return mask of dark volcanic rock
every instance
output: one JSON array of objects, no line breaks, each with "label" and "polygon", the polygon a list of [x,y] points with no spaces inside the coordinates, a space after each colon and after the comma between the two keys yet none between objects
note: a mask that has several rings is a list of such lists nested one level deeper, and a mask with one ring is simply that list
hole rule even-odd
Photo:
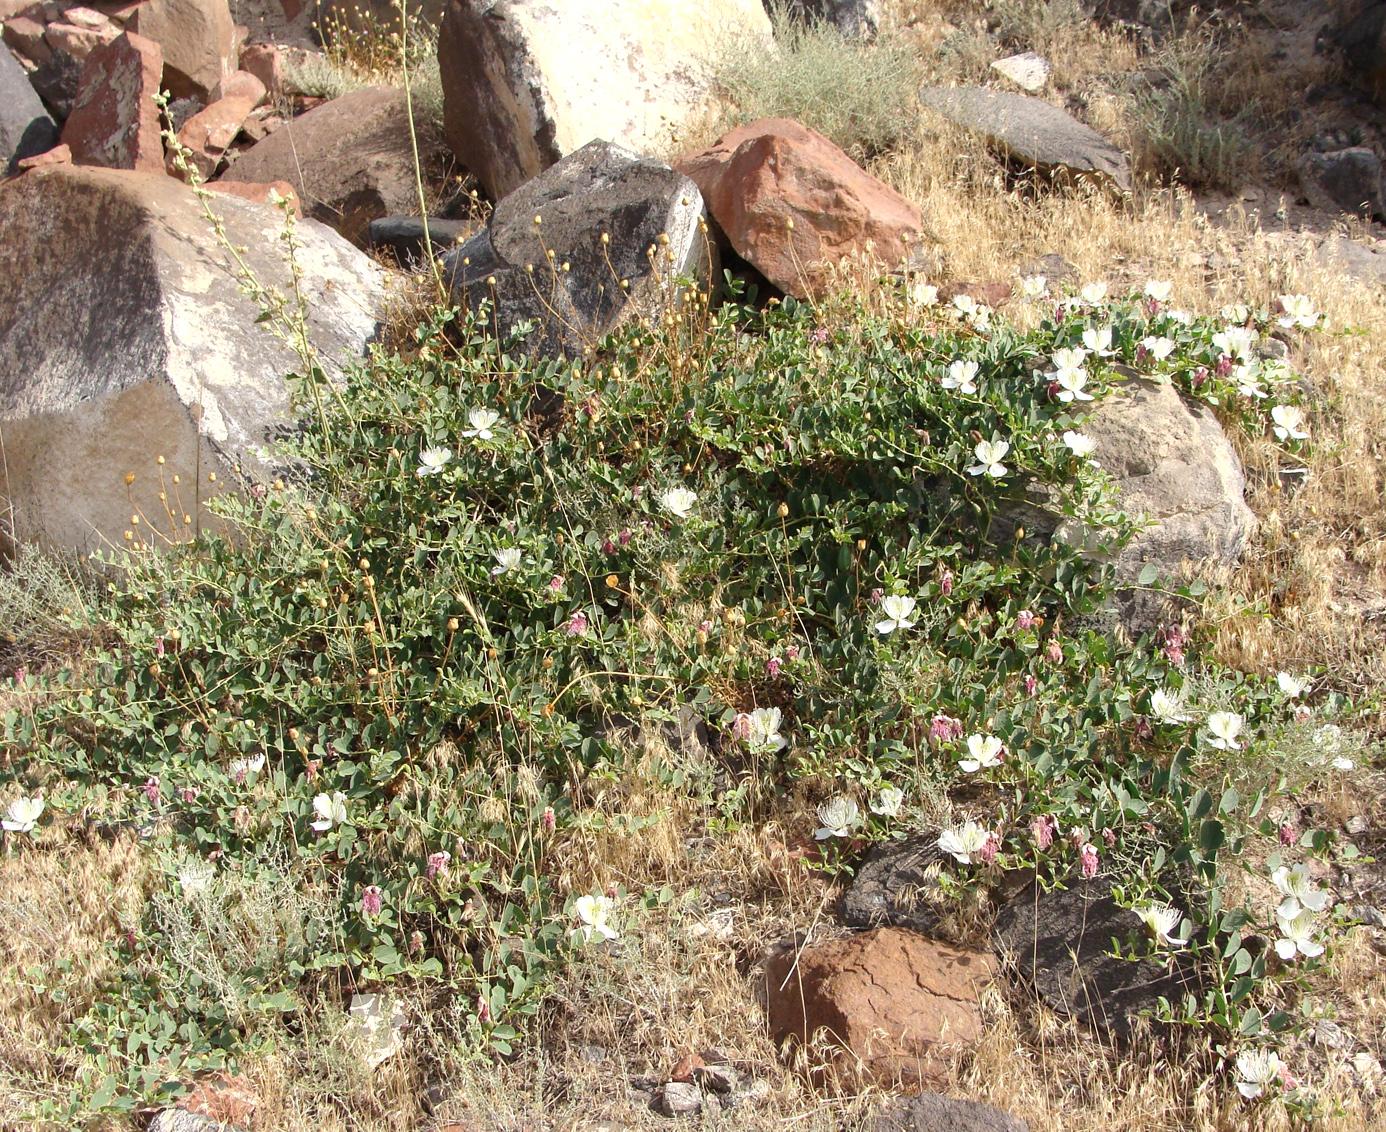
[{"label": "dark volcanic rock", "polygon": [[537,355],[577,355],[636,313],[651,317],[674,297],[673,281],[680,276],[706,278],[710,268],[710,243],[701,229],[704,202],[695,184],[659,161],[640,157],[607,142],[594,140],[500,201],[488,227],[445,256],[444,264],[455,299],[474,308],[488,298],[495,299],[491,317],[498,333],[509,334],[521,323],[532,322],[537,327],[527,346]]},{"label": "dark volcanic rock", "polygon": [[846,924],[856,927],[896,926],[930,934],[940,921],[938,911],[929,902],[929,896],[937,887],[937,870],[929,868],[939,857],[932,841],[912,839],[882,845],[873,850],[861,867],[842,899],[840,914]]},{"label": "dark volcanic rock", "polygon": [[367,247],[374,251],[389,251],[401,266],[408,267],[424,263],[426,259],[425,244],[425,228],[431,241],[434,257],[442,256],[460,241],[471,225],[464,221],[443,219],[436,217],[423,218],[411,216],[387,216],[370,221],[367,234]]},{"label": "dark volcanic rock", "polygon": [[1124,941],[1141,931],[1135,914],[1116,905],[1106,881],[1073,879],[1068,888],[1045,891],[1033,882],[1001,907],[995,926],[1001,949],[1047,1004],[1060,1013],[1075,1016],[1095,1029],[1108,1029],[1121,1038],[1128,1035],[1138,1014],[1154,1008],[1162,995],[1177,1004],[1193,977],[1176,955],[1173,967],[1152,961],[1121,959],[1110,954],[1112,940]]}]

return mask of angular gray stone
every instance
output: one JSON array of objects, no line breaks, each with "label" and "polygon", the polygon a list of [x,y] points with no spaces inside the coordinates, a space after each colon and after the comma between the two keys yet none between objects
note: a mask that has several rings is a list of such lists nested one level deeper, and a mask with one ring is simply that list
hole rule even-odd
[{"label": "angular gray stone", "polygon": [[45,152],[57,144],[58,128],[44,108],[25,71],[8,50],[0,49],[0,174],[13,172],[19,160]]},{"label": "angular gray stone", "polygon": [[702,197],[694,183],[658,161],[643,158],[604,141],[592,141],[497,204],[488,227],[445,256],[443,264],[455,300],[476,309],[484,299],[495,299],[491,317],[498,333],[508,335],[523,321],[537,325],[526,347],[538,356],[578,355],[633,315],[655,316],[673,297],[672,280],[685,275],[705,280],[710,270],[710,241],[699,228],[704,214]]},{"label": "angular gray stone", "polygon": [[[832,26],[844,36],[859,38],[873,37],[879,30],[883,5],[881,0],[788,0],[786,8],[790,14],[806,22],[821,22]],[[767,12],[773,14],[778,0],[764,0]]]},{"label": "angular gray stone", "polygon": [[557,3],[552,0],[449,0],[440,34],[438,51],[447,139],[459,161],[475,174],[492,198],[499,199],[562,158],[598,137],[641,153],[670,151],[688,122],[712,107],[715,70],[730,46],[747,38],[771,42],[771,25],[759,0],[604,0],[600,3]]},{"label": "angular gray stone", "polygon": [[931,839],[914,838],[880,845],[870,853],[844,894],[840,909],[840,917],[849,926],[867,928],[886,925],[911,929],[925,935],[934,935],[941,917],[929,897],[938,890],[938,870],[939,852]]},{"label": "angular gray stone", "polygon": [[935,1093],[925,1093],[912,1098],[897,1100],[875,1116],[868,1132],[1028,1132],[1028,1123],[993,1106],[976,1101],[948,1097]]},{"label": "angular gray stone", "polygon": [[[389,252],[402,267],[418,266],[426,262],[426,247],[430,246],[435,257],[444,254],[459,242],[472,225],[467,221],[430,217],[426,219],[414,216],[386,216],[371,221],[368,228],[366,243],[371,250]],[[425,245],[425,228],[429,238],[429,245]]]},{"label": "angular gray stone", "polygon": [[950,121],[984,137],[1018,163],[1049,175],[1066,175],[1129,191],[1131,181],[1130,164],[1125,154],[1106,138],[1056,107],[1037,98],[978,87],[939,88],[926,86],[919,92],[922,104]]},{"label": "angular gray stone", "polygon": [[[104,169],[55,166],[36,169],[0,186],[0,393],[6,480],[0,490],[13,510],[16,538],[81,549],[122,542],[134,511],[146,516],[139,530],[183,534],[182,513],[209,524],[200,502],[244,476],[260,478],[280,470],[271,442],[292,423],[286,374],[304,369],[291,346],[256,321],[260,308],[243,293],[230,255],[217,239],[192,190],[170,177]],[[327,372],[364,351],[385,300],[382,271],[330,230],[309,220],[297,225],[297,260],[307,295],[307,331]],[[289,293],[280,210],[220,195],[211,204],[261,284]],[[160,479],[174,517],[166,517]]]},{"label": "angular gray stone", "polygon": [[1084,880],[1074,877],[1067,880],[1068,888],[1045,890],[1033,881],[999,908],[995,928],[998,950],[1033,987],[1040,999],[1059,1013],[1075,1017],[1096,1030],[1106,1030],[1119,1037],[1128,1037],[1139,1014],[1155,1008],[1162,995],[1177,1005],[1195,981],[1186,960],[1175,954],[1170,965],[1111,956],[1111,941],[1141,936],[1141,925],[1135,914],[1118,906],[1105,879]]},{"label": "angular gray stone", "polygon": [[1349,276],[1369,284],[1386,285],[1386,251],[1378,247],[1370,247],[1344,237],[1334,236],[1325,240],[1316,251],[1314,257],[1315,262],[1321,265],[1334,268]]},{"label": "angular gray stone", "polygon": [[694,1115],[700,1113],[703,1107],[703,1094],[697,1084],[682,1082],[669,1082],[657,1088],[652,1099],[652,1106],[659,1114],[670,1117]]},{"label": "angular gray stone", "polygon": [[1329,211],[1356,214],[1371,218],[1386,215],[1386,205],[1383,201],[1382,165],[1380,159],[1371,148],[1358,146],[1331,152],[1305,154],[1298,166],[1300,185],[1311,206]]}]

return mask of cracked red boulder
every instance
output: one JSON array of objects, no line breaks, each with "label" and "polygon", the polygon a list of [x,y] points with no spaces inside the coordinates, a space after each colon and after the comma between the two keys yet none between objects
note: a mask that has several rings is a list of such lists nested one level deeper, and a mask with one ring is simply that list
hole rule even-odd
[{"label": "cracked red boulder", "polygon": [[947,1072],[949,1047],[975,1042],[983,1033],[978,1004],[981,991],[997,974],[992,955],[957,948],[902,929],[888,927],[773,955],[766,963],[766,1004],[770,1030],[777,1043],[823,1040],[836,1052],[836,1067],[849,1083],[870,1081],[889,1087],[916,1088],[942,1084]]}]

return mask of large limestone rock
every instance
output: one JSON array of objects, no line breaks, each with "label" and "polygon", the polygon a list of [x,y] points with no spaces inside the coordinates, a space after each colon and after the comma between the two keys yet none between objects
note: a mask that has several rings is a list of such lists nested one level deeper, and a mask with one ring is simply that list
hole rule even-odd
[{"label": "large limestone rock", "polygon": [[[218,242],[192,190],[168,176],[76,167],[51,167],[28,172],[0,190],[0,400],[0,427],[6,451],[2,495],[12,507],[16,537],[82,549],[122,541],[134,513],[145,517],[136,529],[152,542],[150,527],[183,532],[182,514],[206,524],[199,501],[243,476],[269,475],[276,461],[270,447],[276,433],[290,423],[286,374],[304,368],[297,354],[265,326],[255,324],[260,308],[242,292],[230,253]],[[374,331],[384,292],[381,273],[372,262],[327,228],[306,220],[297,227],[298,261],[308,296],[308,334],[331,373],[344,358],[359,354]],[[287,293],[290,272],[283,253],[281,212],[266,206],[219,196],[212,205],[260,282]],[[174,517],[170,520],[159,497],[162,479]]]},{"label": "large limestone rock", "polygon": [[977,1000],[996,972],[996,963],[990,955],[964,950],[898,928],[881,928],[867,933],[774,954],[766,964],[766,1010],[771,1033],[776,1041],[810,1042],[818,1033],[850,1056],[841,1065],[850,1077],[859,1069],[864,1079],[889,1087],[941,1083],[947,1072],[947,1060],[939,1046],[974,1042],[983,1033]]},{"label": "large limestone rock", "polygon": [[827,138],[791,119],[763,119],[731,131],[707,150],[680,158],[675,165],[698,185],[717,224],[735,250],[781,291],[801,297],[821,291],[830,279],[830,268],[845,256],[870,250],[882,263],[895,267],[916,263],[921,252],[922,218],[918,209],[898,193],[862,169]]},{"label": "large limestone rock", "polygon": [[176,98],[193,98],[206,102],[221,79],[236,69],[237,35],[227,0],[142,0],[128,24],[130,29],[158,43],[163,51],[164,64],[163,85]]},{"label": "large limestone rock", "polygon": [[158,44],[130,32],[92,50],[84,64],[72,109],[64,125],[62,141],[70,147],[74,163],[151,172],[162,172],[164,162],[159,111],[154,99],[158,92],[163,60]]},{"label": "large limestone rock", "polygon": [[58,131],[29,82],[24,70],[8,51],[0,49],[0,175],[13,171],[21,159],[43,153],[57,144]]},{"label": "large limestone rock", "polygon": [[[370,87],[344,95],[291,120],[235,159],[226,176],[240,181],[259,182],[286,181],[295,187],[309,215],[332,226],[354,243],[364,246],[370,221],[386,215],[418,213],[419,201],[403,91]],[[432,150],[426,131],[420,138],[421,155],[426,161]]]},{"label": "large limestone rock", "polygon": [[674,282],[678,276],[706,277],[710,268],[710,241],[701,229],[703,202],[696,185],[669,167],[602,141],[592,141],[497,204],[488,228],[444,257],[444,269],[457,302],[476,308],[485,299],[494,300],[493,320],[503,335],[527,320],[537,326],[526,346],[536,354],[576,356],[632,316],[653,317],[675,297]]},{"label": "large limestone rock", "polygon": [[1037,98],[978,87],[939,88],[926,86],[919,94],[923,105],[968,131],[979,134],[1018,163],[1047,175],[1063,175],[1129,191],[1131,176],[1128,158],[1118,147],[1059,108]]},{"label": "large limestone rock", "polygon": [[593,139],[600,138],[648,155],[668,151],[686,122],[707,107],[715,64],[737,38],[771,39],[770,23],[759,0],[606,0],[602,3],[560,3],[552,0],[449,0],[440,36],[439,55],[447,138],[460,162],[475,174],[495,200]]}]

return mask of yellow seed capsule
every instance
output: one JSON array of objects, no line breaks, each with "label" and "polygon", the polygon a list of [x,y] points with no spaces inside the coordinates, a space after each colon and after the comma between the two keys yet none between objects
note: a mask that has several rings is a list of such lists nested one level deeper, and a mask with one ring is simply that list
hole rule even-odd
[{"label": "yellow seed capsule", "polygon": [[534,217],[533,222],[535,226],[540,226],[542,223],[542,216],[537,214]]},{"label": "yellow seed capsule", "polygon": [[456,617],[452,617],[447,620],[446,626],[449,632],[457,632],[460,623]]},{"label": "yellow seed capsule", "polygon": [[856,543],[857,551],[865,551],[867,544],[866,540],[863,538],[859,538]]},{"label": "yellow seed capsule", "polygon": [[498,656],[498,650],[493,647],[487,649],[486,656],[491,660],[495,660]]},{"label": "yellow seed capsule", "polygon": [[789,509],[786,503],[782,502],[777,506],[777,514],[782,519],[787,518],[789,514]]},{"label": "yellow seed capsule", "polygon": [[604,245],[609,245],[610,241],[610,234],[607,232],[603,232],[601,235],[601,243]]},{"label": "yellow seed capsule", "polygon": [[157,464],[161,466],[165,465],[166,461],[164,455],[159,455],[156,459]]},{"label": "yellow seed capsule", "polygon": [[618,587],[619,583],[618,574],[612,573],[606,576],[605,582],[608,588],[614,589]]},{"label": "yellow seed capsule", "polygon": [[213,483],[217,482],[217,474],[214,472],[210,472],[208,475],[208,482]]},{"label": "yellow seed capsule", "polygon": [[792,217],[787,219],[786,226],[788,230],[793,231],[795,226],[793,218]]},{"label": "yellow seed capsule", "polygon": [[367,675],[369,679],[374,679],[378,677],[379,673],[377,668],[372,667],[367,669]]},{"label": "yellow seed capsule", "polygon": [[132,515],[130,520],[133,526],[139,525],[140,519],[138,515]]},{"label": "yellow seed capsule", "polygon": [[126,473],[124,477],[124,483],[128,486],[132,485],[135,481],[135,477],[133,473]]},{"label": "yellow seed capsule", "polygon": [[176,485],[181,484],[181,476],[176,474],[173,477],[172,482]]},{"label": "yellow seed capsule", "polygon": [[547,670],[552,668],[554,663],[552,656],[546,656],[543,661],[543,668]]},{"label": "yellow seed capsule", "polygon": [[370,564],[368,560],[364,558],[359,560],[358,566],[363,571],[369,570]]}]

